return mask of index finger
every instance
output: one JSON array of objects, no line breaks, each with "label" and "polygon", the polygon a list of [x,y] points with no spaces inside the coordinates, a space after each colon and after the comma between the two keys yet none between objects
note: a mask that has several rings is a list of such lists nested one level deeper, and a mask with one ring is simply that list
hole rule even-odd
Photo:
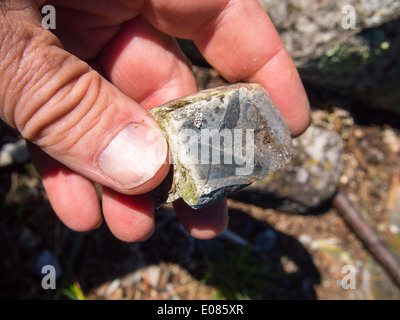
[{"label": "index finger", "polygon": [[229,82],[258,82],[264,86],[284,117],[290,128],[294,137],[300,134],[308,127],[310,119],[310,112],[309,103],[302,83],[296,68],[289,54],[283,44],[276,30],[268,16],[257,0],[207,0],[199,2],[179,0],[174,1],[159,0],[149,1],[144,14],[154,26],[165,33],[178,37],[192,39],[208,62]]}]

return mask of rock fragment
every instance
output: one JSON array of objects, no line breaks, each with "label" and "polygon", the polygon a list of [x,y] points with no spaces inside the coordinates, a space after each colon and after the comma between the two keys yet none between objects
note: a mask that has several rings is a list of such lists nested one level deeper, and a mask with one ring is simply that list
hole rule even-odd
[{"label": "rock fragment", "polygon": [[260,84],[236,84],[205,90],[190,96],[175,100],[150,110],[164,132],[169,144],[173,166],[168,177],[153,193],[154,201],[158,204],[169,202],[182,198],[187,203],[195,209],[206,207],[235,191],[267,176],[273,171],[285,165],[291,158],[294,152],[290,131],[285,121],[265,90]]}]

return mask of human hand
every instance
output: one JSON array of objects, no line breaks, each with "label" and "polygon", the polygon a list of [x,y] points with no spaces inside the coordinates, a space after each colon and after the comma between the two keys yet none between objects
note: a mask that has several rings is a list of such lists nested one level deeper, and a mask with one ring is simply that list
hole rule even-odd
[{"label": "human hand", "polygon": [[[192,39],[208,62],[227,80],[233,83],[238,81],[257,82],[265,87],[286,120],[294,136],[301,134],[309,124],[309,104],[297,71],[269,18],[256,0],[215,0],[193,1],[178,0],[108,1],[83,0],[79,1],[57,0],[46,2],[55,6],[57,23],[54,33],[42,29],[39,8],[45,1],[3,0],[0,4],[1,31],[0,70],[2,76],[0,82],[1,118],[28,140],[32,159],[43,179],[43,183],[54,211],[67,226],[80,232],[96,228],[103,220],[94,181],[102,185],[102,207],[104,219],[114,235],[124,241],[140,241],[150,236],[154,227],[154,206],[147,193],[163,181],[170,167],[166,164],[168,150],[165,139],[160,136],[156,143],[146,142],[146,134],[159,126],[146,110],[172,99],[197,92],[196,84],[190,66],[173,37]],[[179,219],[192,236],[203,239],[211,238],[224,231],[228,220],[226,201],[196,212],[178,200],[174,206]]]}]

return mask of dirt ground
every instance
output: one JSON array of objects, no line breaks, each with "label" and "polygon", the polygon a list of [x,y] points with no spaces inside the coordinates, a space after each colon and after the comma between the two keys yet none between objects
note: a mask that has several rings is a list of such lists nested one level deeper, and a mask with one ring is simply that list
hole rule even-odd
[{"label": "dirt ground", "polygon": [[[370,258],[360,242],[334,209],[329,207],[319,214],[289,214],[262,207],[256,203],[249,204],[229,199],[229,234],[209,241],[196,240],[187,235],[177,220],[171,206],[167,205],[156,212],[156,230],[148,240],[140,243],[123,243],[112,236],[106,225],[87,233],[76,233],[66,228],[55,216],[48,202],[39,177],[30,162],[24,164],[0,168],[0,298],[31,299],[344,299],[361,299],[398,298],[399,292],[383,273],[375,276],[365,271]],[[392,197],[399,184],[400,116],[386,112],[370,110],[339,97],[307,88],[313,109],[313,121],[338,132],[344,141],[343,168],[340,187],[370,223],[376,227],[393,249],[400,253],[400,235],[390,228],[388,212],[393,209]],[[59,265],[56,290],[44,290],[41,285],[43,275],[38,268],[39,258],[45,253],[52,262]],[[216,86],[224,81],[213,70],[195,68],[200,88]],[[346,265],[352,265],[357,269],[356,289],[344,289],[341,284],[344,275],[341,268]],[[0,127],[0,144],[16,141],[19,137],[2,123]],[[374,289],[376,281],[388,289],[382,294]],[[254,244],[258,243],[264,238],[265,251],[256,250]]]}]

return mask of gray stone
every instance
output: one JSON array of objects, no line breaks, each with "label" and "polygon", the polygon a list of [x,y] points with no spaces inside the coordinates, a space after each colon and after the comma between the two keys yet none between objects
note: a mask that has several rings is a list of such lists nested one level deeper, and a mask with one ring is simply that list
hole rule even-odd
[{"label": "gray stone", "polygon": [[[304,82],[315,87],[327,89],[334,92],[339,92],[367,106],[388,109],[400,113],[400,44],[400,2],[396,0],[328,0],[320,1],[298,0],[259,0],[273,22],[296,65]],[[341,12],[345,5],[354,7],[356,19],[354,28],[347,29],[343,27],[342,22],[346,24],[348,11]]]},{"label": "gray stone", "polygon": [[176,200],[181,198],[195,209],[206,207],[235,191],[267,176],[275,170],[285,165],[291,158],[294,152],[290,131],[285,121],[265,90],[260,84],[236,84],[202,91],[196,94],[175,100],[150,110],[164,132],[169,144],[173,165],[168,177],[153,193],[154,201],[159,204]]},{"label": "gray stone", "polygon": [[305,213],[317,209],[332,198],[337,189],[342,171],[342,141],[338,134],[333,131],[329,130],[313,125],[311,125],[303,135],[293,140],[296,152],[291,161],[284,167],[274,172],[266,178],[256,182],[241,192],[234,196],[238,199],[253,202],[261,201],[260,202],[268,203],[269,206],[279,210],[298,213]]},{"label": "gray stone", "polygon": [[4,144],[1,148],[0,153],[0,167],[4,167],[9,166],[15,164],[20,164],[24,163],[28,161],[30,157],[26,146],[26,141],[22,139],[16,142]]},{"label": "gray stone", "polygon": [[[400,45],[400,0],[326,0],[322,1],[312,0],[259,0],[273,22],[283,42],[291,55],[304,83],[309,87],[313,87],[345,96],[365,107],[388,109],[400,114]],[[179,41],[185,53],[195,65],[209,67],[192,42],[187,41],[183,44]],[[349,5],[353,7],[356,19],[354,29],[346,26]],[[205,77],[200,78],[200,85]]]}]

